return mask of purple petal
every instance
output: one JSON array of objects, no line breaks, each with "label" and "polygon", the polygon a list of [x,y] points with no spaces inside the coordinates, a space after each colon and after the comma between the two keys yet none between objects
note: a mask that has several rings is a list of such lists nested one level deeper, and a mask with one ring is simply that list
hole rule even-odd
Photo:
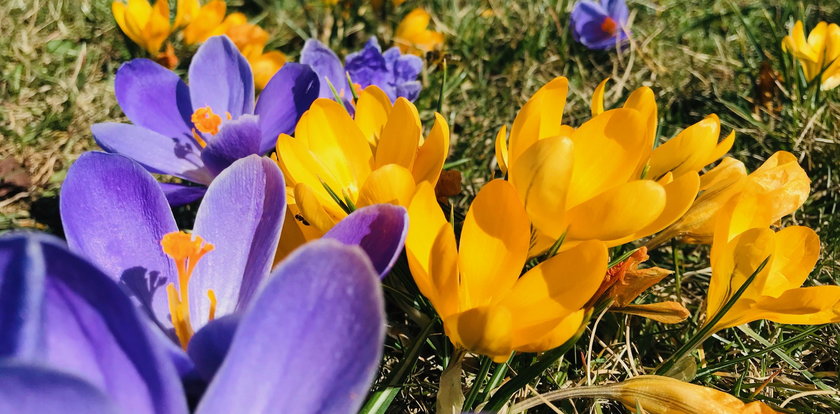
[{"label": "purple petal", "polygon": [[151,172],[176,176],[196,183],[207,184],[212,180],[212,175],[205,167],[200,155],[201,150],[193,138],[181,137],[168,137],[135,125],[108,122],[92,125],[91,130],[98,145],[108,152],[123,155],[134,160]]},{"label": "purple petal", "polygon": [[[610,33],[602,29],[602,24],[607,17],[614,18],[609,15],[607,10],[601,4],[588,1],[581,1],[576,5],[571,14],[570,22],[575,40],[581,43],[589,49],[598,50],[602,50],[614,48],[624,43],[627,39],[627,33],[623,28],[619,28],[618,33]],[[620,12],[620,7],[613,4],[607,4]],[[617,24],[623,25],[624,23],[617,20]]]},{"label": "purple petal", "polygon": [[17,363],[2,363],[0,367],[0,412],[5,413],[28,414],[60,414],[75,413],[98,414],[114,414],[118,413],[117,409],[102,391],[77,377],[46,368],[33,365],[25,365]]},{"label": "purple petal", "polygon": [[198,200],[205,194],[207,188],[202,186],[188,186],[170,183],[160,183],[160,185],[170,206],[175,207],[189,204]]},{"label": "purple petal", "polygon": [[417,99],[421,90],[422,86],[419,81],[414,81],[412,82],[408,82],[398,85],[396,89],[397,93],[396,92],[397,97],[403,97],[413,102]]},{"label": "purple petal", "polygon": [[165,234],[178,230],[166,199],[158,184],[149,173],[137,164],[122,156],[97,152],[86,152],[70,168],[61,190],[60,199],[60,213],[66,238],[71,249],[95,263],[113,279],[122,283],[133,293],[137,300],[153,313],[159,323],[170,327],[168,304],[164,285],[175,279],[176,272],[172,260],[161,250],[160,241]]},{"label": "purple petal", "polygon": [[190,357],[195,364],[196,369],[203,379],[211,381],[227,354],[240,320],[239,314],[231,314],[212,321],[208,323],[192,337],[189,343],[187,351]]},{"label": "purple petal", "polygon": [[165,136],[176,137],[190,137],[192,128],[191,115],[193,111],[187,86],[175,73],[148,59],[134,59],[122,65],[117,71],[114,85],[116,98],[125,115],[136,125],[149,129]]},{"label": "purple petal", "polygon": [[348,86],[344,69],[338,57],[334,52],[319,41],[314,39],[308,39],[305,44],[301,52],[300,63],[308,65],[317,73],[320,84],[319,91],[319,97],[329,98],[333,98],[334,96],[326,79],[329,79],[332,84],[341,97],[350,96],[351,93]]},{"label": "purple petal", "polygon": [[292,134],[301,115],[308,110],[313,101],[318,97],[320,85],[316,73],[308,66],[296,63],[286,63],[271,79],[261,93],[256,105],[255,113],[259,116],[259,122],[262,135],[260,147],[260,154],[264,154],[275,147],[279,134]]},{"label": "purple petal", "polygon": [[[22,318],[37,318],[38,350],[27,357],[11,355],[27,362],[56,368],[66,373],[78,376],[103,391],[112,399],[121,412],[144,413],[186,413],[186,405],[180,383],[174,368],[162,349],[150,334],[147,320],[139,315],[134,304],[112,280],[91,264],[72,253],[58,240],[50,236],[32,234],[13,236],[9,239],[25,238],[29,244],[27,254],[40,258],[45,265],[43,276],[29,290],[40,291],[38,314],[16,314]],[[0,251],[7,245],[5,239],[0,245]],[[4,274],[4,279],[17,276],[13,274]],[[0,319],[6,319],[9,315],[1,315]]]},{"label": "purple petal", "polygon": [[381,277],[386,276],[402,252],[408,228],[408,217],[407,212],[403,207],[389,204],[379,204],[358,209],[342,220],[322,237],[337,240],[345,244],[360,246],[369,257],[374,267]]},{"label": "purple petal", "polygon": [[613,19],[622,26],[627,24],[629,13],[625,0],[601,0],[602,5],[609,15]]},{"label": "purple petal", "polygon": [[227,121],[223,123],[219,132],[215,135],[209,138],[207,145],[202,152],[201,156],[207,168],[216,176],[237,160],[255,154],[260,155],[261,132],[258,118],[253,115],[244,115],[237,119]]},{"label": "purple petal", "polygon": [[0,359],[12,355],[22,358],[29,358],[36,353],[40,344],[38,333],[40,329],[40,299],[43,295],[43,284],[45,265],[38,249],[26,237],[18,236],[0,238],[0,333]]},{"label": "purple petal", "polygon": [[305,414],[326,413],[355,413],[361,406],[376,372],[381,356],[385,324],[383,299],[379,279],[363,251],[355,246],[347,246],[333,240],[320,239],[306,244],[290,255],[274,272],[260,295],[244,313],[226,358],[197,408],[199,414],[226,413],[232,412]]},{"label": "purple petal", "polygon": [[271,160],[254,155],[237,161],[219,175],[210,186],[198,211],[193,232],[214,245],[215,249],[204,256],[197,266],[190,281],[190,306],[192,325],[196,331],[207,322],[210,309],[207,291],[213,289],[217,298],[216,317],[233,313],[247,305],[259,285],[268,274],[275,254],[285,213],[285,185],[279,167]]},{"label": "purple petal", "polygon": [[423,60],[414,55],[401,55],[395,62],[393,71],[394,73],[395,82],[399,84],[416,80],[423,68]]},{"label": "purple petal", "polygon": [[254,109],[254,83],[250,65],[227,36],[215,36],[210,38],[198,49],[189,67],[190,96],[194,110],[204,107],[209,106],[215,114],[223,117],[228,112],[234,119],[244,114],[252,114]]},{"label": "purple petal", "polygon": [[[376,85],[383,89],[388,88],[393,92],[393,75],[388,69],[385,60],[377,43],[372,43],[369,41],[362,50],[351,54],[346,57],[346,69],[352,81],[359,84],[363,88],[372,85]],[[370,39],[375,41],[375,38]]]}]

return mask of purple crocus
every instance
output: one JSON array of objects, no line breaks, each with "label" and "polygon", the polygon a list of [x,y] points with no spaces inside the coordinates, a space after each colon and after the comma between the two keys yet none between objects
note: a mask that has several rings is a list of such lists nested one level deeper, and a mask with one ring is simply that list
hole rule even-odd
[{"label": "purple crocus", "polygon": [[629,31],[627,27],[629,11],[624,0],[600,0],[600,2],[584,0],[576,4],[571,14],[571,25],[574,39],[590,49],[601,50],[616,48],[628,42]]},{"label": "purple crocus", "polygon": [[282,263],[261,288],[257,297],[241,311],[234,325],[224,318],[207,324],[195,337],[209,337],[205,332],[223,323],[231,328],[222,359],[193,410],[189,409],[183,387],[165,349],[121,287],[94,265],[69,251],[58,239],[40,234],[20,234],[0,238],[0,389],[0,411],[25,414],[106,413],[166,414],[266,413],[357,413],[376,372],[381,356],[385,331],[384,304],[378,278],[363,249],[331,240],[317,240],[300,248]]},{"label": "purple crocus", "polygon": [[279,134],[292,132],[299,118],[318,96],[319,82],[314,72],[306,65],[287,63],[271,79],[255,104],[253,76],[248,62],[226,35],[209,38],[198,50],[189,67],[189,87],[174,73],[148,59],[135,59],[123,64],[117,72],[115,80],[115,96],[124,113],[133,124],[101,123],[91,127],[95,140],[105,151],[124,155],[135,160],[151,172],[175,176],[201,185],[200,187],[171,184],[161,184],[172,205],[186,204],[201,197],[207,185],[228,166],[236,160],[252,154],[263,154],[273,148]]},{"label": "purple crocus", "polygon": [[398,47],[392,47],[383,53],[376,37],[371,37],[361,50],[347,55],[344,67],[337,55],[324,44],[314,39],[307,39],[301,53],[300,62],[312,67],[321,81],[319,97],[334,98],[333,93],[325,79],[329,79],[341,98],[350,98],[351,94],[345,71],[352,81],[363,89],[371,85],[375,85],[384,91],[393,102],[400,96],[412,101],[416,100],[421,89],[421,83],[416,80],[423,68],[423,61],[418,56],[401,54]]},{"label": "purple crocus", "polygon": [[[259,288],[267,280],[279,238],[285,212],[285,187],[279,167],[271,160],[252,155],[236,161],[211,183],[198,209],[192,234],[180,233],[162,191],[152,176],[135,162],[119,155],[90,151],[81,156],[70,169],[61,191],[61,216],[70,248],[95,263],[113,279],[121,283],[163,331],[185,348],[193,335],[211,321],[235,314],[249,306]],[[356,211],[340,223],[335,238],[344,244],[361,246],[380,274],[387,271],[403,247],[408,215],[403,207],[378,205]]]}]

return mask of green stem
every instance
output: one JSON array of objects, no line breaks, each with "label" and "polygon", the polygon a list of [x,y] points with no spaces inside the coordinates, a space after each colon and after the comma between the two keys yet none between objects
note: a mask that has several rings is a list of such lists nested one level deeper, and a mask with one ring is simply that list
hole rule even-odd
[{"label": "green stem", "polygon": [[499,386],[499,385],[508,371],[509,365],[513,359],[515,353],[512,353],[508,360],[503,363],[498,363],[490,380],[485,387],[483,391],[478,398],[478,401],[483,402],[487,400],[487,398],[492,391]]},{"label": "green stem", "polygon": [[469,410],[473,408],[473,404],[476,398],[477,397],[492,364],[492,360],[485,356],[482,357],[479,372],[475,377],[473,384],[469,391],[464,404],[464,409]]},{"label": "green stem", "polygon": [[717,324],[734,305],[752,283],[756,277],[768,263],[770,257],[768,256],[746,280],[718,312],[693,336],[681,347],[664,362],[656,371],[656,375],[668,375],[678,361],[686,354],[694,349],[714,333]]}]

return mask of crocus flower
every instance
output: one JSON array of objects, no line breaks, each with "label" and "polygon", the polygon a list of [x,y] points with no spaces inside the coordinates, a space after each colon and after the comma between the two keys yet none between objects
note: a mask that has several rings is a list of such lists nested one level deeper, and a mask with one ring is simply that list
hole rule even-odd
[{"label": "crocus flower", "polygon": [[[94,152],[84,154],[70,169],[61,192],[61,217],[70,248],[99,266],[114,280],[121,283],[160,328],[185,349],[191,342],[193,334],[212,321],[246,308],[269,273],[280,234],[285,210],[285,188],[279,168],[270,160],[253,155],[237,161],[211,184],[198,210],[192,234],[180,233],[162,192],[152,176],[131,160],[118,155]],[[386,273],[401,250],[406,226],[405,210],[395,206],[375,206],[359,211],[338,225],[335,232],[327,236],[343,243],[357,245],[370,252],[370,260],[379,272]]]},{"label": "crocus flower", "polygon": [[421,88],[420,82],[416,80],[423,67],[423,61],[414,55],[402,55],[397,47],[393,47],[382,53],[377,38],[371,37],[362,50],[346,56],[346,63],[343,67],[337,55],[324,44],[315,39],[308,39],[301,52],[301,63],[310,65],[317,74],[321,83],[319,96],[323,98],[335,98],[328,84],[331,83],[340,97],[350,99],[352,94],[347,79],[348,74],[354,85],[354,90],[363,89],[375,85],[385,92],[393,103],[399,96],[414,102],[418,96]]},{"label": "crocus flower", "polygon": [[716,217],[719,211],[735,195],[746,192],[754,193],[761,196],[766,201],[773,222],[792,213],[804,204],[810,192],[810,180],[793,154],[780,150],[766,160],[758,169],[747,175],[745,166],[739,161],[728,157],[723,159],[721,163],[701,176],[700,194],[686,213],[678,220],[653,238],[647,245],[652,246],[660,244],[674,237],[679,237],[683,242],[711,244]]},{"label": "crocus flower", "polygon": [[[288,250],[307,240],[320,237],[348,214],[348,210],[374,204],[385,203],[407,206],[413,196],[417,184],[427,182],[434,186],[437,182],[449,148],[449,127],[439,113],[429,134],[423,141],[418,111],[406,98],[398,98],[392,106],[387,96],[378,88],[372,86],[362,91],[356,106],[355,119],[351,117],[340,103],[330,99],[317,99],[299,121],[293,137],[282,133],[277,142],[278,161],[286,178],[290,200],[287,218],[290,222],[284,229],[281,248]],[[292,218],[297,225],[291,226]]]},{"label": "crocus flower", "polygon": [[769,258],[767,264],[713,329],[715,331],[761,319],[765,319],[780,323],[813,325],[840,322],[840,287],[831,285],[807,287],[799,287],[804,283],[819,257],[820,243],[818,236],[812,229],[800,226],[790,226],[776,232],[767,227],[775,221],[772,203],[768,202],[765,196],[751,192],[745,192],[730,200],[718,215],[711,252],[712,275],[708,291],[706,312],[708,320],[715,315],[765,259]]},{"label": "crocus flower", "polygon": [[172,175],[203,186],[191,187],[174,184],[163,184],[171,204],[184,204],[200,198],[207,184],[233,161],[252,154],[264,154],[272,148],[279,134],[291,132],[300,116],[317,96],[318,82],[316,75],[306,65],[288,64],[273,77],[254,105],[254,81],[248,63],[227,37],[213,37],[200,47],[191,63],[189,71],[190,83],[189,87],[174,73],[147,59],[135,59],[121,66],[116,75],[115,90],[117,101],[132,124],[110,123],[94,124],[92,131],[97,143],[108,152],[119,153],[135,160],[151,172]]},{"label": "crocus flower", "polygon": [[762,402],[756,401],[745,403],[730,394],[708,387],[692,384],[668,377],[651,375],[642,375],[622,382],[608,385],[607,390],[603,395],[608,398],[619,401],[632,411],[641,406],[647,414],[692,414],[698,412],[698,408],[702,407],[702,412],[720,414],[775,414],[779,413]]},{"label": "crocus flower", "polygon": [[793,55],[801,64],[806,80],[811,81],[818,76],[821,76],[821,89],[830,90],[840,85],[840,26],[833,23],[819,22],[806,38],[802,21],[796,21],[789,35],[783,38],[782,48]]},{"label": "crocus flower", "polygon": [[546,260],[520,276],[528,256],[531,232],[528,217],[515,188],[508,182],[496,179],[482,187],[468,210],[457,245],[453,229],[438,205],[431,184],[422,182],[409,207],[410,222],[406,250],[411,272],[421,292],[428,298],[443,321],[447,336],[458,347],[489,356],[498,362],[506,360],[512,351],[537,352],[549,350],[562,344],[577,332],[587,311],[584,306],[597,290],[607,269],[607,249],[603,242],[595,240],[583,242]]},{"label": "crocus flower", "polygon": [[[120,286],[98,268],[70,251],[59,241],[43,234],[6,236],[0,240],[0,318],[0,411],[28,414],[91,413],[186,414],[190,412],[201,414],[241,412],[256,413],[356,413],[377,371],[385,332],[384,305],[377,275],[361,248],[321,239],[299,250],[278,268],[260,289],[257,299],[239,311],[236,323],[220,346],[224,354],[195,410],[188,409],[183,389],[166,349]],[[207,356],[211,341],[205,341],[189,351],[198,363]],[[221,323],[229,324],[229,320],[218,320],[196,334],[206,340]],[[114,243],[127,241],[114,232]]]},{"label": "crocus flower", "polygon": [[173,29],[170,23],[170,15],[169,2],[165,0],[157,0],[153,6],[146,0],[129,0],[127,4],[121,0],[115,0],[112,4],[112,12],[119,27],[132,41],[153,55],[157,55],[165,41]]},{"label": "crocus flower", "polygon": [[427,29],[431,19],[430,14],[421,8],[416,8],[406,15],[399,24],[395,32],[394,39],[394,43],[397,44],[402,52],[422,56],[429,52],[441,49],[444,42],[444,34]]},{"label": "crocus flower", "polygon": [[598,1],[582,0],[575,5],[570,17],[570,23],[574,39],[590,49],[601,50],[616,48],[627,42],[629,34],[628,23],[628,9],[624,0],[602,0]]},{"label": "crocus flower", "polygon": [[[532,253],[540,253],[566,233],[564,246],[569,247],[580,241],[592,239],[602,240],[610,246],[615,246],[653,234],[675,221],[690,207],[699,187],[698,170],[721,151],[725,152],[731,138],[718,145],[719,123],[716,117],[712,116],[685,130],[671,141],[682,143],[672,150],[663,144],[659,150],[666,156],[651,153],[656,125],[656,107],[652,92],[646,88],[631,95],[624,107],[600,112],[576,129],[561,123],[568,87],[567,78],[559,77],[542,87],[525,105],[514,120],[508,144],[506,126],[500,129],[496,142],[496,155],[500,166],[525,203],[530,220],[538,231]],[[692,149],[698,151],[700,160],[694,160]]]}]

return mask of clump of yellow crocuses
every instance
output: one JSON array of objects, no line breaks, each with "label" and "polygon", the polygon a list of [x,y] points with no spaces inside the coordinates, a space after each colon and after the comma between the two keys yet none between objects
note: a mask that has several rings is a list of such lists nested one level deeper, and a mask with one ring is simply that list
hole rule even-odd
[{"label": "clump of yellow crocuses", "polygon": [[520,276],[528,256],[530,237],[530,222],[517,191],[509,182],[497,179],[483,186],[469,208],[457,244],[454,231],[436,201],[433,189],[428,182],[421,183],[408,209],[410,217],[406,248],[410,268],[419,289],[430,301],[443,321],[447,336],[457,347],[488,356],[499,362],[506,360],[512,351],[540,352],[555,348],[574,336],[584,321],[587,311],[584,306],[600,286],[607,268],[607,249],[605,243],[595,240],[583,242],[544,261]]},{"label": "clump of yellow crocuses", "polygon": [[419,183],[426,182],[435,187],[449,150],[449,126],[441,114],[435,114],[435,122],[425,140],[417,108],[405,98],[399,98],[392,104],[387,95],[376,86],[370,86],[361,91],[355,106],[355,115],[351,116],[342,104],[330,99],[317,99],[298,122],[294,137],[282,134],[277,141],[278,162],[284,173],[289,195],[288,205],[289,215],[295,219],[289,220],[283,234],[281,246],[286,249],[292,249],[304,241],[321,236],[340,220],[348,214],[348,209],[379,203],[388,203],[408,206]]},{"label": "clump of yellow crocuses", "polygon": [[819,22],[806,37],[802,21],[796,21],[789,34],[783,38],[782,48],[795,57],[800,63],[807,81],[811,81],[820,75],[820,87],[824,90],[830,90],[840,85],[840,26],[833,23]]}]

